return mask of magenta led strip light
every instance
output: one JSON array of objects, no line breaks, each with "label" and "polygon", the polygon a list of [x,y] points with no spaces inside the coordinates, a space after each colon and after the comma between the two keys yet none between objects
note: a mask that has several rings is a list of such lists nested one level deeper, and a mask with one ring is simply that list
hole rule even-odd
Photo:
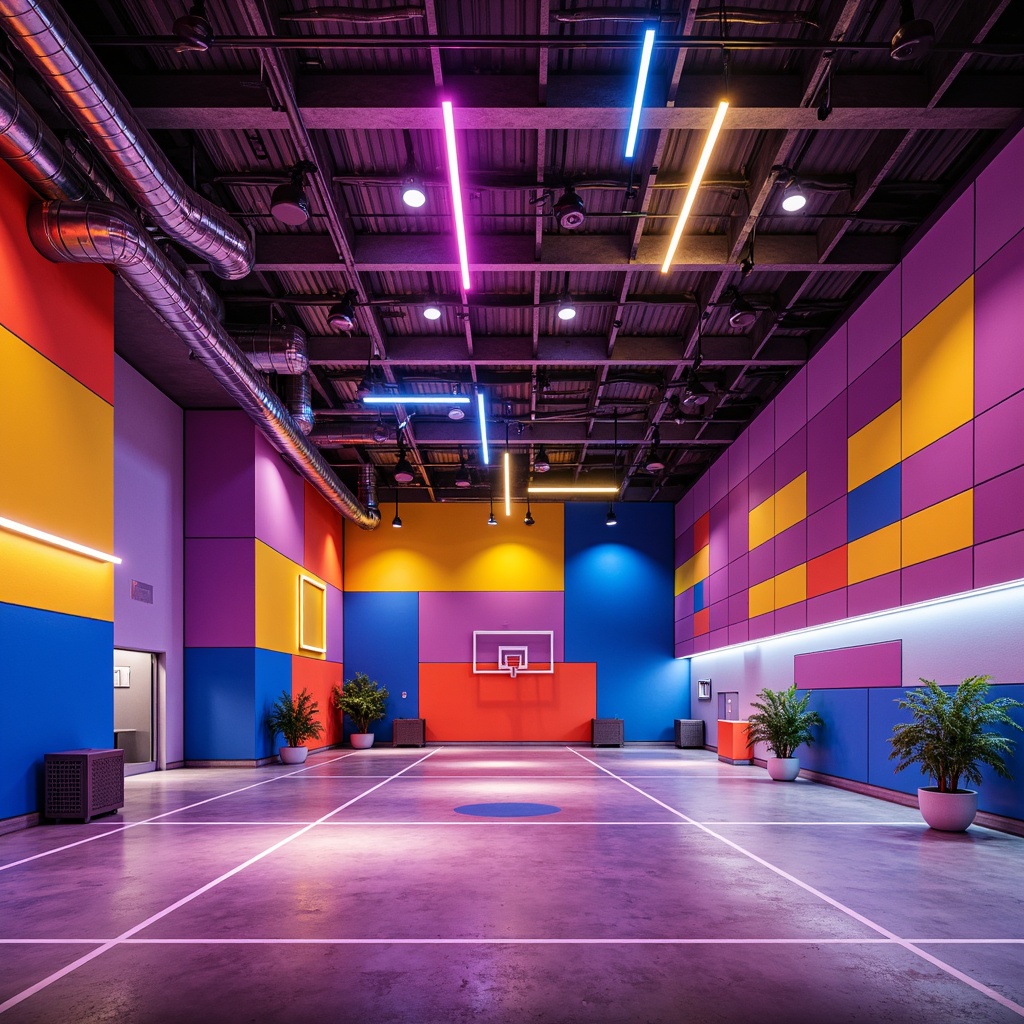
[{"label": "magenta led strip light", "polygon": [[467,291],[471,288],[468,261],[468,254],[456,144],[452,102],[444,99],[442,107],[453,209],[463,288]]}]

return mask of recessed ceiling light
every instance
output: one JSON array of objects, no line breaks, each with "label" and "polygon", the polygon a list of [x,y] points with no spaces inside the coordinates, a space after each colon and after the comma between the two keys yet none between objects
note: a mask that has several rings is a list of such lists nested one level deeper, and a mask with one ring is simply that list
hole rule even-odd
[{"label": "recessed ceiling light", "polygon": [[426,201],[425,187],[421,179],[416,176],[409,176],[403,181],[402,190],[402,198],[404,203],[411,208],[420,208],[425,205]]},{"label": "recessed ceiling light", "polygon": [[434,305],[426,305],[422,311],[424,318],[433,321],[440,319],[442,312],[440,308]]}]

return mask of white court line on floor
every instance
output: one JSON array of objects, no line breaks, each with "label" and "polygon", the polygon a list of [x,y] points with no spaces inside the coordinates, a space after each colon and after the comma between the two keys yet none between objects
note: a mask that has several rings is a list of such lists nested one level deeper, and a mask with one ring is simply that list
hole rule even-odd
[{"label": "white court line on floor", "polygon": [[1000,993],[941,960],[881,925],[756,854],[670,806],[572,748],[566,748],[589,763],[594,764],[640,795],[693,824],[737,852],[764,867],[867,927],[892,940],[910,952],[1020,1016],[1024,1018],[1024,1006],[1009,999]]},{"label": "white court line on floor", "polygon": [[[77,847],[107,836],[117,834],[139,826],[155,822],[162,818],[198,807],[231,796],[298,774],[309,769],[303,768],[292,772],[278,775],[244,787],[183,806],[137,822],[124,823],[83,839],[4,864],[0,864],[0,872],[45,857]],[[352,752],[332,759],[329,763],[353,756]]]},{"label": "white court line on floor", "polygon": [[[306,834],[322,822],[385,785],[391,779],[385,779],[329,812],[313,823],[301,828],[209,882],[183,897],[112,939],[38,982],[16,994],[0,1004],[0,1014],[18,1005],[26,999],[64,977],[177,910],[298,838]],[[437,748],[394,774],[396,778],[440,750]]]},{"label": "white court line on floor", "polygon": [[[423,820],[367,820],[357,819],[323,822],[324,827],[390,827],[455,826],[464,827],[498,825],[555,827],[560,826],[613,826],[634,827],[667,826],[677,828],[701,825],[757,825],[859,827],[901,827],[919,825],[914,821],[842,821],[820,822],[815,821],[797,822],[775,821],[722,821],[690,822],[679,820],[601,820],[559,819],[550,814],[542,818],[524,820],[513,818],[486,818]],[[268,826],[312,824],[307,820],[283,821],[237,821],[188,820],[179,822],[167,821],[149,823],[159,827],[206,826]]]}]

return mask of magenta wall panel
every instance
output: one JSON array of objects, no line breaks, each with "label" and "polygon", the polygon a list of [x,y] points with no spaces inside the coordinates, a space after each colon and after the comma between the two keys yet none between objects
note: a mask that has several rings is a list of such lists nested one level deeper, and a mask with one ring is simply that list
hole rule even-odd
[{"label": "magenta wall panel", "polygon": [[775,413],[775,444],[780,447],[807,424],[807,371],[804,366],[774,399]]},{"label": "magenta wall panel", "polygon": [[759,545],[748,553],[748,586],[752,586],[765,581],[773,577],[775,573],[775,539],[773,538]]},{"label": "magenta wall panel", "polygon": [[774,494],[776,489],[775,485],[774,456],[770,456],[754,469],[748,477],[748,504],[750,509],[755,508]]},{"label": "magenta wall panel", "polygon": [[848,392],[848,432],[851,436],[901,399],[902,393],[901,350],[899,345],[895,345],[880,357],[854,381],[850,384]]},{"label": "magenta wall panel", "polygon": [[900,606],[900,571],[895,571],[882,576],[852,585],[847,590],[847,604],[849,617]]},{"label": "magenta wall panel", "polygon": [[729,632],[728,628],[714,629],[710,634],[710,640],[709,649],[725,646],[730,643],[729,636]]},{"label": "magenta wall panel", "polygon": [[710,505],[710,488],[708,475],[704,473],[695,483],[691,491],[693,499],[693,521],[698,520],[705,512],[709,511]]},{"label": "magenta wall panel", "polygon": [[733,488],[729,496],[729,541],[730,563],[740,554],[745,554],[748,548],[749,528],[749,514],[747,481],[745,479],[742,483]]},{"label": "magenta wall panel", "polygon": [[676,658],[681,658],[686,657],[694,653],[694,646],[693,639],[691,638],[684,641],[677,641],[674,646],[674,653]]},{"label": "magenta wall panel", "polygon": [[975,414],[983,412],[1024,387],[1024,346],[1021,342],[1021,325],[1024,320],[1024,231],[1022,231],[977,272],[975,280]]},{"label": "magenta wall panel", "polygon": [[971,421],[904,460],[901,465],[901,487],[902,515],[905,517],[964,491],[972,487],[974,471],[973,463],[974,425]]},{"label": "magenta wall panel", "polygon": [[739,623],[745,623],[748,617],[749,607],[748,598],[745,590],[741,593],[735,593],[730,596],[728,603],[728,617],[730,626]]},{"label": "magenta wall panel", "polygon": [[255,647],[255,545],[252,539],[217,538],[185,538],[185,647]]},{"label": "magenta wall panel", "polygon": [[780,633],[804,628],[807,624],[806,602],[802,601],[777,609],[775,614],[774,632]]},{"label": "magenta wall panel", "polygon": [[1013,533],[1021,528],[1024,505],[1024,468],[1018,468],[979,485],[974,491],[974,537],[976,544]]},{"label": "magenta wall panel", "polygon": [[674,603],[674,620],[677,622],[685,616],[692,616],[693,612],[694,598],[694,592],[691,587],[681,594],[675,596]]},{"label": "magenta wall panel", "polygon": [[255,491],[256,495],[255,536],[282,555],[301,565],[304,558],[304,481],[295,471],[288,467],[262,434],[257,434],[255,440]]},{"label": "magenta wall panel", "polygon": [[254,463],[255,427],[247,416],[239,411],[188,410],[185,414],[185,535],[191,537],[253,537],[255,518],[255,467]]},{"label": "magenta wall panel", "polygon": [[807,377],[807,415],[808,421],[828,405],[831,401],[844,392],[847,384],[847,373],[848,329],[845,322],[816,354],[806,367]]},{"label": "magenta wall panel", "polygon": [[730,644],[745,643],[749,638],[749,623],[745,620],[734,624],[730,624],[728,636]]},{"label": "magenta wall panel", "polygon": [[677,539],[676,546],[676,556],[677,566],[684,564],[695,554],[694,547],[694,529],[693,525],[688,525]]},{"label": "magenta wall panel", "polygon": [[807,625],[812,626],[840,620],[847,617],[847,597],[845,588],[809,599],[806,603]]},{"label": "magenta wall panel", "polygon": [[746,607],[747,598],[746,591],[749,585],[749,554],[745,553],[738,558],[731,561],[728,568],[729,578],[729,591],[730,595],[742,592],[744,607]]},{"label": "magenta wall panel", "polygon": [[709,629],[716,632],[727,628],[729,623],[728,618],[728,600],[714,603],[710,606],[709,623]]},{"label": "magenta wall panel", "polygon": [[709,471],[710,481],[710,500],[712,507],[727,495],[729,488],[729,462],[727,454],[723,452],[711,466]]},{"label": "magenta wall panel", "polygon": [[902,260],[902,332],[908,332],[974,272],[974,188],[973,183]]},{"label": "magenta wall panel", "polygon": [[828,689],[874,687],[898,687],[902,685],[902,642],[896,639],[890,642],[798,654],[794,656],[794,681],[799,689]]},{"label": "magenta wall panel", "polygon": [[847,494],[847,403],[845,391],[812,419],[808,426],[807,441],[807,513],[811,513]]},{"label": "magenta wall panel", "polygon": [[844,496],[809,516],[807,523],[807,560],[815,558],[846,543],[848,534],[847,519],[847,500]]},{"label": "magenta wall panel", "polygon": [[974,583],[975,587],[983,587],[1024,578],[1024,530],[977,546],[974,550],[975,558],[975,572]]},{"label": "magenta wall panel", "polygon": [[782,573],[803,563],[807,560],[807,521],[803,520],[775,537],[775,575]]},{"label": "magenta wall panel", "polygon": [[1024,165],[1024,131],[1017,134],[976,180],[976,266],[980,267],[1015,234],[1024,229],[1024,191],[1021,187],[1021,169]]},{"label": "magenta wall panel", "polygon": [[689,492],[676,504],[674,518],[676,538],[678,538],[683,531],[693,523],[692,508],[692,496]]},{"label": "magenta wall panel", "polygon": [[709,566],[711,573],[724,568],[728,565],[729,541],[729,498],[725,497],[714,505],[710,511]]},{"label": "magenta wall panel", "polygon": [[1024,464],[1024,390],[975,419],[975,483],[980,483]]},{"label": "magenta wall panel", "polygon": [[774,418],[774,403],[769,403],[761,412],[750,425],[748,429],[748,469],[751,474],[766,460],[771,457],[775,449]]},{"label": "magenta wall panel", "polygon": [[903,604],[911,604],[954,593],[971,590],[973,586],[973,550],[968,548],[902,569],[901,598]]},{"label": "magenta wall panel", "polygon": [[724,601],[729,595],[728,568],[722,568],[717,571],[712,573],[709,579],[707,594],[707,600],[712,603]]},{"label": "magenta wall panel", "polygon": [[564,594],[561,590],[540,592],[421,592],[419,600],[419,658],[420,662],[441,663],[451,662],[468,663],[472,661],[472,631],[477,630],[554,630],[555,661],[564,661]]},{"label": "magenta wall panel", "polygon": [[327,618],[327,629],[326,660],[330,662],[342,663],[343,659],[343,602],[343,593],[331,584],[327,584],[326,598]]},{"label": "magenta wall panel", "polygon": [[748,473],[749,461],[749,438],[746,430],[729,446],[726,455],[729,461],[729,480],[730,490],[741,484],[745,484]]},{"label": "magenta wall panel", "polygon": [[803,426],[779,448],[775,455],[775,490],[777,491],[806,471],[807,463],[806,427]]},{"label": "magenta wall panel", "polygon": [[901,271],[897,266],[851,315],[849,324],[848,363],[848,381],[855,380],[884,353],[901,338]]},{"label": "magenta wall panel", "polygon": [[702,653],[710,649],[710,634],[706,633],[694,638],[693,645],[693,649],[694,653]]},{"label": "magenta wall panel", "polygon": [[754,617],[748,620],[748,640],[754,640],[761,639],[772,635],[776,632],[775,627],[775,612],[770,612]]}]

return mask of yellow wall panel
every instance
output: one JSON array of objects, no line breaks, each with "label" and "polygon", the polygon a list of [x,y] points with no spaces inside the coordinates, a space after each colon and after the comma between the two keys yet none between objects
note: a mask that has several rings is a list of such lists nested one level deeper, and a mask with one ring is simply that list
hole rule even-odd
[{"label": "yellow wall panel", "polygon": [[849,585],[880,576],[900,568],[901,564],[900,549],[901,534],[900,523],[898,522],[849,543],[847,547],[848,569],[848,581]]},{"label": "yellow wall panel", "polygon": [[748,543],[750,551],[775,535],[775,494],[758,505],[749,512],[749,530]]},{"label": "yellow wall panel", "polygon": [[562,504],[535,504],[532,509],[537,524],[528,528],[522,523],[526,505],[513,504],[513,516],[505,517],[502,505],[494,506],[498,527],[487,527],[487,505],[477,504],[415,504],[401,505],[402,530],[383,528],[367,532],[345,523],[344,570],[345,589],[349,592],[424,591],[555,591],[564,590],[564,509]]},{"label": "yellow wall panel", "polygon": [[691,588],[698,582],[708,577],[710,573],[709,564],[709,547],[705,546],[693,556],[675,570],[675,594],[678,595]]},{"label": "yellow wall panel", "polygon": [[0,530],[0,601],[7,603],[100,620],[113,621],[114,582],[113,565],[54,547],[4,530]]},{"label": "yellow wall panel", "polygon": [[748,593],[748,616],[751,617],[775,610],[775,578],[750,586]]},{"label": "yellow wall panel", "polygon": [[848,489],[852,490],[900,462],[901,458],[901,404],[897,402],[850,437],[848,441]]},{"label": "yellow wall panel", "polygon": [[902,523],[902,565],[908,566],[971,546],[973,542],[973,491],[969,490],[907,517]]},{"label": "yellow wall panel", "polygon": [[299,577],[305,575],[324,583],[321,579],[260,541],[256,540],[255,558],[256,570],[256,647],[323,660],[326,655],[300,649],[298,631]]},{"label": "yellow wall panel", "polygon": [[807,585],[806,564],[802,564],[775,577],[774,608],[781,608],[805,600],[807,595]]},{"label": "yellow wall panel", "polygon": [[792,481],[779,490],[775,496],[775,518],[774,535],[778,534],[806,518],[806,473],[802,473]]},{"label": "yellow wall panel", "polygon": [[974,374],[974,281],[972,276],[904,337],[902,344],[902,457],[906,458],[970,420],[973,414]]},{"label": "yellow wall panel", "polygon": [[5,329],[0,327],[0,470],[0,515],[109,553],[113,546],[113,407]]}]

